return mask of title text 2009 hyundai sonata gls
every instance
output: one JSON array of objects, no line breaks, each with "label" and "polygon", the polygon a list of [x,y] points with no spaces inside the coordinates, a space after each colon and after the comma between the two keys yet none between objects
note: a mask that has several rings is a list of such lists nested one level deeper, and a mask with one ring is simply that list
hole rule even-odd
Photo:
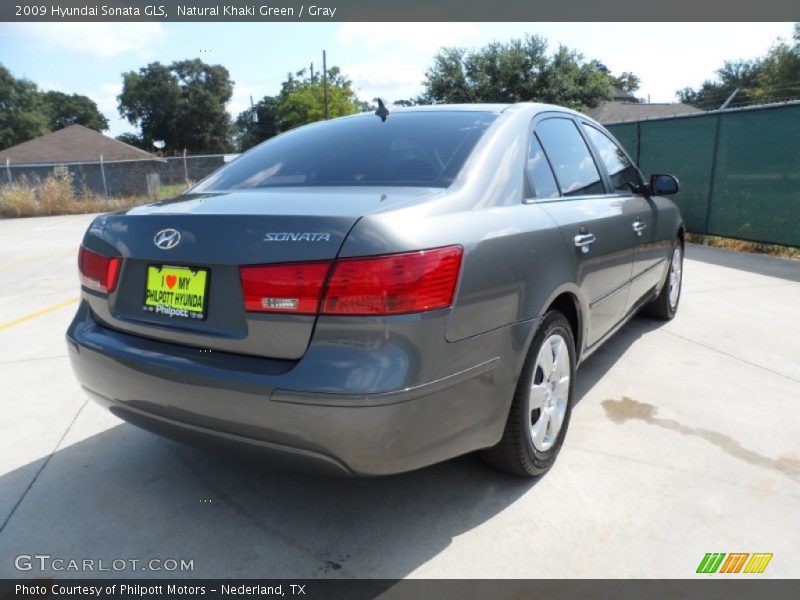
[{"label": "title text 2009 hyundai sonata gls", "polygon": [[661,196],[679,191],[675,177],[654,174],[648,182],[608,131],[579,113],[547,104],[418,107],[364,114],[309,125],[271,139],[227,165],[178,198],[96,218],[79,249],[82,301],[67,334],[73,368],[84,389],[122,419],[174,438],[227,445],[347,475],[378,475],[408,471],[478,449],[496,467],[524,476],[539,476],[553,464],[567,431],[574,395],[575,367],[641,307],[666,320],[675,314],[680,296],[684,229],[677,207]]}]

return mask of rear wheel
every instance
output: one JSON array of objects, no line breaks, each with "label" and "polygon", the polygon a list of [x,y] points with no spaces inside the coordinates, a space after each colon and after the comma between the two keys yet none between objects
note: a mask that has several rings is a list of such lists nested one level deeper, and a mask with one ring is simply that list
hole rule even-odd
[{"label": "rear wheel", "polygon": [[541,476],[552,466],[564,440],[571,414],[575,369],[575,358],[574,337],[567,319],[559,311],[549,311],[544,317],[532,343],[517,386],[503,436],[498,444],[482,453],[483,459],[492,466],[513,474],[528,477]]},{"label": "rear wheel", "polygon": [[658,296],[643,308],[643,313],[652,317],[664,320],[669,320],[673,318],[677,311],[680,299],[682,283],[683,263],[683,247],[679,240],[673,251],[667,276],[667,279]]}]

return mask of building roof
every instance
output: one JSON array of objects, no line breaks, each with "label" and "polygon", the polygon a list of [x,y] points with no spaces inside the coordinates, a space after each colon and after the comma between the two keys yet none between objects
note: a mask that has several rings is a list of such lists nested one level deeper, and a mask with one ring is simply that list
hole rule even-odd
[{"label": "building roof", "polygon": [[619,101],[636,102],[637,100],[635,96],[630,92],[626,91],[621,88],[617,86],[612,86],[612,101]]},{"label": "building roof", "polygon": [[58,163],[90,161],[99,161],[101,154],[104,161],[126,159],[140,159],[155,158],[152,154],[83,126],[76,124],[44,135],[0,151],[0,163],[5,163],[8,158],[12,164]]},{"label": "building roof", "polygon": [[610,101],[601,104],[587,112],[588,116],[603,124],[625,121],[636,121],[646,119],[679,115],[699,113],[704,111],[689,105],[681,103],[645,103]]}]

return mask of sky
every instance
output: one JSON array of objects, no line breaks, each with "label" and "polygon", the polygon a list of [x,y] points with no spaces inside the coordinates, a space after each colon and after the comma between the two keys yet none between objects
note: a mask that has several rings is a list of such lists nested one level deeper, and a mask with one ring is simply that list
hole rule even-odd
[{"label": "sky", "polygon": [[277,93],[288,72],[298,71],[313,62],[315,70],[321,68],[323,48],[327,51],[328,66],[338,65],[354,84],[360,99],[370,100],[378,95],[391,101],[413,97],[421,91],[421,81],[437,50],[444,46],[479,47],[493,41],[504,41],[535,33],[548,39],[552,51],[561,43],[605,64],[614,75],[629,70],[640,77],[642,84],[636,95],[654,102],[674,102],[676,89],[698,86],[727,60],[762,56],[779,37],[791,39],[793,23],[62,23],[0,23],[0,62],[16,76],[33,80],[41,89],[88,95],[109,120],[111,136],[137,129],[118,116],[116,96],[121,92],[122,74],[156,61],[167,63],[194,57],[227,67],[236,86],[228,110],[234,116],[248,107],[250,100]]}]

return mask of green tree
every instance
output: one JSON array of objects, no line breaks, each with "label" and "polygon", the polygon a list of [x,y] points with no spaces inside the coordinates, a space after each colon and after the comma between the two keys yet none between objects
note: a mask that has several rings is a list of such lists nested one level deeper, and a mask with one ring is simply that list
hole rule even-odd
[{"label": "green tree", "polygon": [[240,151],[244,151],[278,134],[279,130],[278,107],[278,99],[273,96],[266,96],[254,104],[256,120],[253,119],[253,110],[249,109],[242,112],[236,118],[234,126],[237,145]]},{"label": "green tree", "polygon": [[623,91],[632,94],[640,88],[641,82],[640,78],[631,72],[624,72],[619,76],[611,76],[612,84]]},{"label": "green tree", "polygon": [[[426,72],[422,96],[417,100],[427,103],[449,103],[542,101],[579,109],[596,106],[600,102],[611,98],[613,81],[606,68],[597,61],[586,61],[580,53],[561,45],[550,57],[546,40],[540,36],[529,35],[522,39],[514,39],[506,43],[494,42],[476,50],[460,48],[444,48],[435,55],[432,65]],[[636,77],[627,73],[622,76]]]},{"label": "green tree", "polygon": [[754,92],[759,85],[759,79],[763,64],[760,59],[750,60],[725,61],[722,67],[716,71],[717,80],[706,80],[699,88],[695,89],[689,87],[679,90],[677,94],[681,102],[706,110],[713,110],[719,108],[732,93],[738,89],[735,99],[735,103],[751,103],[756,101]]},{"label": "green tree", "polygon": [[173,62],[167,66],[158,62],[152,63],[143,68],[123,74],[123,91],[118,97],[119,113],[132,124],[140,127],[142,140],[148,148],[154,140],[164,140],[166,153],[175,153],[185,149],[190,152],[225,152],[231,149],[230,139],[231,125],[225,106],[232,96],[233,86],[227,69],[219,65],[209,65],[198,59]]},{"label": "green tree", "polygon": [[[313,80],[305,75],[306,71],[302,70],[293,75],[289,74],[278,96],[277,111],[280,132],[321,120],[325,118],[323,79],[316,74]],[[333,118],[353,114],[359,111],[359,103],[351,83],[341,72],[339,68],[334,66],[328,69],[328,117]]]},{"label": "green tree", "polygon": [[119,141],[144,150],[150,152],[154,151],[152,147],[146,147],[143,139],[139,136],[133,133],[127,132],[116,136],[116,139]]},{"label": "green tree", "polygon": [[577,109],[593,108],[603,101],[612,98],[612,83],[608,75],[598,68],[596,62],[585,62],[581,54],[564,46],[560,46],[548,62],[539,79],[542,88],[538,99],[548,103],[562,105]]},{"label": "green tree", "polygon": [[733,102],[738,105],[779,101],[789,99],[800,99],[800,24],[795,23],[792,42],[779,39],[769,50],[765,56],[747,60],[725,61],[722,67],[715,72],[716,78],[712,80],[707,80],[698,88],[689,87],[678,90],[677,94],[681,101],[707,110],[719,108],[734,91],[738,90]]},{"label": "green tree", "polygon": [[0,64],[0,148],[4,148],[24,142],[54,130],[75,124],[79,124],[100,131],[108,129],[108,121],[98,109],[96,103],[87,96],[75,94],[67,94],[56,91],[41,91],[34,82],[24,79],[17,79],[4,67]]},{"label": "green tree", "polygon": [[[254,105],[258,121],[253,121],[253,110],[248,109],[240,113],[235,120],[234,125],[235,136],[239,149],[243,151],[280,133],[296,127],[325,119],[323,80],[320,74],[316,73],[313,79],[302,70],[295,73],[288,73],[277,96],[265,96]],[[370,109],[370,104],[358,100],[350,82],[341,72],[339,68],[334,66],[328,70],[328,118],[343,116]]]},{"label": "green tree", "polygon": [[424,89],[419,99],[421,103],[459,103],[476,102],[474,89],[478,83],[469,82],[466,73],[467,66],[465,60],[467,53],[467,49],[450,47],[452,48],[442,48],[434,57],[432,66],[427,70],[423,84]]},{"label": "green tree", "polygon": [[48,132],[48,121],[42,97],[35,83],[25,79],[17,79],[4,67],[0,64],[0,149],[9,147],[23,142]]},{"label": "green tree", "polygon": [[795,23],[792,43],[782,40],[778,40],[761,63],[761,67],[758,77],[758,84],[752,93],[757,101],[766,102],[800,98],[800,23]]},{"label": "green tree", "polygon": [[57,91],[43,92],[43,100],[46,108],[50,130],[57,130],[75,124],[79,124],[97,131],[103,131],[108,129],[108,120],[98,109],[97,104],[87,96],[75,94],[70,95]]}]

